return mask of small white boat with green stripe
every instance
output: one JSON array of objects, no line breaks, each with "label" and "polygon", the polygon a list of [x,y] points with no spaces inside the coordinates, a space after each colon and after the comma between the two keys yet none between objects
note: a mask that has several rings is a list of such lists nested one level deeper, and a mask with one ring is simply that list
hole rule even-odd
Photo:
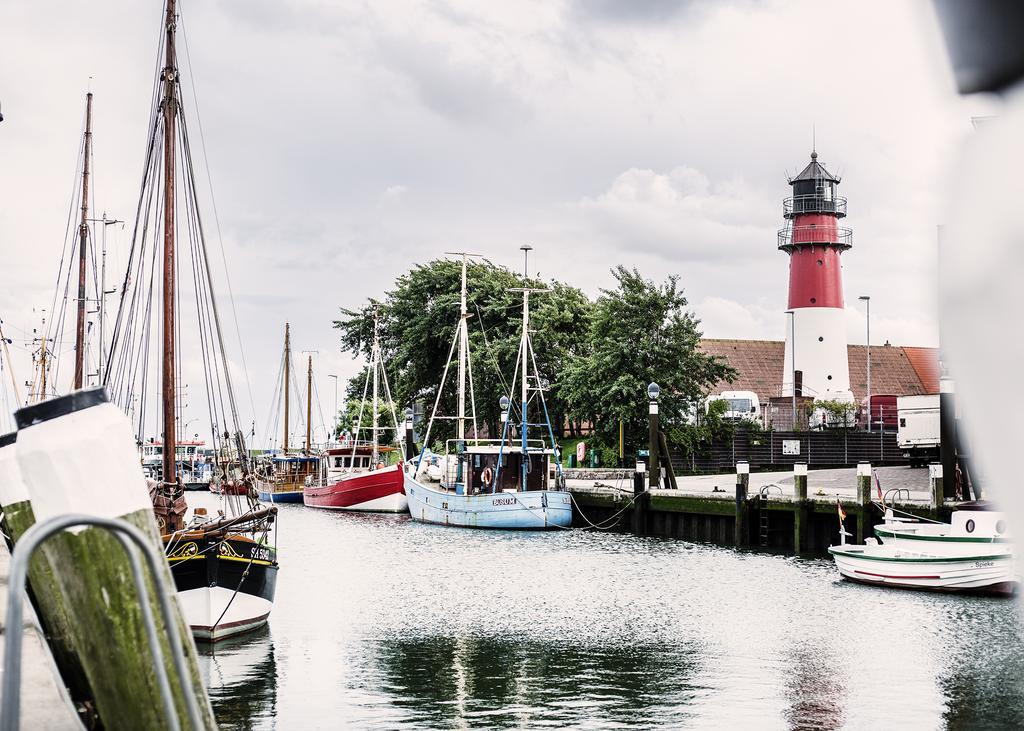
[{"label": "small white boat with green stripe", "polygon": [[892,509],[887,510],[885,522],[875,527],[876,538],[868,538],[863,546],[847,545],[845,530],[841,534],[841,545],[828,548],[840,573],[846,579],[861,583],[902,588],[938,591],[1011,595],[1017,592],[1020,580],[1005,516],[984,503],[963,504],[952,516],[950,523],[923,521],[912,517],[896,518]]}]

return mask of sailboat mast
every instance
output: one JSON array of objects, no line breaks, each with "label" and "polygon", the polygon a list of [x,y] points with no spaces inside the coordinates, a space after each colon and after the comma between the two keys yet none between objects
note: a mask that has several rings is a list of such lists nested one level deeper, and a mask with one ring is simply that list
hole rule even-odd
[{"label": "sailboat mast", "polygon": [[308,355],[307,385],[306,423],[306,431],[305,452],[307,456],[311,454],[311,406],[312,384],[312,355]]},{"label": "sailboat mast", "polygon": [[461,274],[461,290],[459,336],[458,403],[457,438],[461,442],[465,437],[465,399],[466,377],[466,365],[468,344],[467,340],[467,255],[463,254]]},{"label": "sailboat mast", "polygon": [[372,366],[373,372],[372,381],[373,385],[372,406],[372,454],[371,465],[375,467],[377,463],[379,451],[378,430],[378,404],[380,356],[378,323],[380,323],[375,309],[374,318],[374,338],[372,350]]},{"label": "sailboat mast", "polygon": [[527,403],[528,399],[528,363],[529,341],[529,298],[528,261],[529,251],[533,248],[527,245],[520,247],[524,254],[523,317],[522,315],[521,362],[520,368],[522,377],[521,386],[521,442],[522,452],[521,475],[521,490],[526,490],[529,468]]},{"label": "sailboat mast", "polygon": [[46,348],[47,344],[45,334],[41,341],[40,361],[41,377],[41,392],[37,400],[45,400],[47,392],[46,373],[47,375],[47,352]]},{"label": "sailboat mast", "polygon": [[286,456],[288,450],[289,400],[290,364],[290,325],[286,322],[285,335],[284,368],[284,381],[283,385],[284,397],[283,420],[283,439],[282,444],[283,452]]},{"label": "sailboat mast", "polygon": [[92,92],[87,92],[86,125],[83,152],[83,167],[81,207],[81,215],[79,231],[79,270],[77,306],[77,320],[73,388],[77,390],[83,388],[85,360],[86,279],[87,261],[89,172],[90,166],[92,135],[91,126]]},{"label": "sailboat mast", "polygon": [[521,430],[522,461],[521,468],[521,490],[527,490],[528,465],[528,429],[527,412],[528,390],[528,356],[529,344],[528,340],[529,316],[529,290],[524,287],[523,299],[522,341],[521,346],[522,355],[521,370],[522,377],[521,386]]},{"label": "sailboat mast", "polygon": [[163,98],[162,105],[163,125],[164,181],[163,198],[164,226],[163,249],[163,350],[162,373],[163,446],[163,479],[165,483],[177,481],[176,460],[176,423],[175,292],[175,165],[176,118],[178,109],[176,94],[178,75],[176,64],[175,41],[176,24],[175,15],[175,0],[167,0],[165,24],[165,66],[163,72]]}]

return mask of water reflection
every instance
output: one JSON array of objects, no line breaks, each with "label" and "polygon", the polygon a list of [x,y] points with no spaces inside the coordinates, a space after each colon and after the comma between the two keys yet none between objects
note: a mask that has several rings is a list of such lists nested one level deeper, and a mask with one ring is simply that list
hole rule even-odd
[{"label": "water reflection", "polygon": [[273,639],[270,629],[266,627],[249,635],[226,639],[214,645],[203,643],[198,645],[200,670],[206,682],[214,712],[221,729],[251,729],[262,720],[274,719],[277,714],[278,672]]},{"label": "water reflection", "polygon": [[698,647],[666,646],[571,645],[488,637],[425,637],[419,639],[382,642],[376,646],[381,679],[392,693],[392,703],[405,711],[406,723],[428,727],[476,726],[499,727],[571,726],[595,728],[648,726],[655,717],[660,724],[678,725],[693,717],[688,705],[700,692]]},{"label": "water reflection", "polygon": [[790,729],[837,729],[843,726],[846,719],[847,689],[848,679],[840,658],[831,652],[829,646],[823,643],[809,642],[805,640],[786,653],[784,673],[789,706],[782,712]]},{"label": "water reflection", "polygon": [[[1005,599],[967,598],[952,606],[943,634],[946,647],[947,670],[940,675],[939,685],[946,702],[944,719],[949,729],[1010,728],[1024,728],[1024,658],[1022,654],[1024,643],[1023,617],[1019,603]],[[1017,621],[1006,621],[1007,614],[1013,616]]]},{"label": "water reflection", "polygon": [[393,516],[347,515],[283,505],[279,584],[270,631],[204,651],[214,707],[224,729],[534,727],[815,728],[1002,728],[1024,725],[1024,655],[1019,608],[1015,602],[899,591],[843,583],[829,560],[795,558],[675,541],[578,531],[543,535],[436,528]]}]

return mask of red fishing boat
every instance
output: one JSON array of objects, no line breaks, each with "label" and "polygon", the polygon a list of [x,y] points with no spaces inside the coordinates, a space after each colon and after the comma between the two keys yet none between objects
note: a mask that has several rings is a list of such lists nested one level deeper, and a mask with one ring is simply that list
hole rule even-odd
[{"label": "red fishing boat", "polygon": [[[321,478],[318,485],[306,485],[303,490],[303,501],[306,506],[339,510],[385,512],[407,512],[408,506],[404,490],[404,464],[400,460],[396,465],[385,466],[383,460],[373,463],[373,446],[360,444],[354,447],[342,447],[327,450],[321,461]],[[391,450],[386,447],[378,447],[377,451],[380,456]]]},{"label": "red fishing boat", "polygon": [[[396,464],[388,465],[390,455],[402,446],[397,417],[381,354],[378,319],[375,313],[374,322],[374,336],[360,408],[351,442],[326,451],[320,461],[319,480],[303,487],[303,501],[306,506],[340,510],[386,512],[406,512],[408,508],[404,487],[405,478],[403,461],[399,458]],[[385,404],[393,420],[395,446],[381,446],[378,439],[382,428],[378,426],[379,403],[378,392],[382,382]],[[363,426],[363,409],[372,380],[372,400],[369,404],[372,418],[372,426]],[[357,441],[362,430],[370,431],[372,438],[369,442]]]}]

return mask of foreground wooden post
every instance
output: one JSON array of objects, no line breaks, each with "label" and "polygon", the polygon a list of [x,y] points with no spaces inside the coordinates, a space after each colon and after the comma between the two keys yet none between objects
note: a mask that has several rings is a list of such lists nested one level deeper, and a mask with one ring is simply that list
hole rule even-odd
[{"label": "foreground wooden post", "polygon": [[748,520],[749,510],[747,502],[747,498],[749,483],[749,462],[741,461],[736,463],[735,517],[734,540],[737,547],[749,545],[749,535]]},{"label": "foreground wooden post", "polygon": [[[92,702],[93,698],[71,635],[71,621],[51,567],[41,556],[36,556],[29,566],[29,586],[33,604],[59,670],[74,702],[81,704]],[[28,493],[17,462],[17,431],[0,437],[0,509],[4,510],[0,526],[8,540],[10,550],[36,521]]]},{"label": "foreground wooden post", "polygon": [[809,529],[810,514],[807,496],[807,474],[808,468],[806,463],[794,463],[794,553],[799,554],[807,550],[808,546],[807,534]]},{"label": "foreground wooden post", "polygon": [[857,468],[857,476],[856,497],[859,508],[859,514],[857,524],[857,543],[863,544],[865,538],[870,536],[873,524],[871,520],[871,507],[872,471],[871,464],[867,462],[859,462]]},{"label": "foreground wooden post", "polygon": [[[52,575],[69,622],[69,642],[76,652],[102,722],[106,729],[166,729],[167,725],[129,560],[116,536],[97,528],[68,530],[47,540],[36,554]],[[53,516],[74,513],[124,520],[142,531],[162,553],[160,539],[129,422],[107,399],[104,390],[92,388],[18,410],[17,460],[35,517],[40,522]],[[199,670],[189,629],[175,610],[189,677],[181,678],[175,670],[158,604],[157,591],[174,598],[174,583],[167,565],[162,563],[157,576],[148,576],[151,607],[157,621],[164,663],[183,728],[190,727],[182,688],[190,689],[197,699],[206,730],[217,728]]]}]

